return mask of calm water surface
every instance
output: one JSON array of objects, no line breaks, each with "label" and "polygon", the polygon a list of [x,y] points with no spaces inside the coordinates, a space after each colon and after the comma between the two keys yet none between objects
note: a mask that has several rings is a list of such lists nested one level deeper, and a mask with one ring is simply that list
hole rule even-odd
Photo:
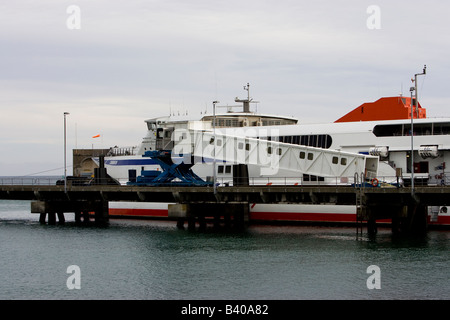
[{"label": "calm water surface", "polygon": [[[192,232],[177,229],[174,222],[123,220],[112,220],[107,228],[75,226],[72,214],[66,214],[66,224],[61,226],[39,225],[38,216],[31,214],[29,201],[0,201],[0,299],[165,299],[219,299],[269,299],[273,300],[316,299],[450,299],[450,231],[430,231],[426,237],[418,239],[393,239],[389,230],[381,230],[373,240],[364,236],[357,239],[355,228],[304,227],[300,226],[251,226],[245,233],[221,232]],[[367,268],[373,264],[380,268],[381,289],[368,290],[366,281],[372,275],[367,273]],[[80,289],[69,290],[66,283],[71,274],[67,273],[67,267],[77,265],[80,269]]]}]

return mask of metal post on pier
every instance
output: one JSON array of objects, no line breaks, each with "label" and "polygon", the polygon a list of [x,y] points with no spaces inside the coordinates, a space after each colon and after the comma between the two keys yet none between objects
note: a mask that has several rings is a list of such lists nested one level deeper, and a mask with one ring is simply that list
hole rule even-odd
[{"label": "metal post on pier", "polygon": [[216,139],[216,104],[220,102],[218,101],[213,101],[213,122],[214,142],[214,149],[213,168],[213,185],[214,195],[218,194],[217,193],[216,178],[216,146],[217,148]]},{"label": "metal post on pier", "polygon": [[[410,102],[411,108],[411,196],[414,197],[414,146],[414,142],[413,135],[414,137],[413,122],[414,115],[413,111],[416,110],[417,114],[417,119],[419,114],[418,105],[418,95],[417,80],[417,76],[426,74],[426,65],[424,65],[423,72],[414,75],[414,87],[410,87],[411,95],[411,104]],[[414,107],[413,109],[412,98],[412,92],[415,91]]]},{"label": "metal post on pier", "polygon": [[67,171],[66,154],[66,116],[70,114],[69,112],[64,112],[64,190],[66,194],[67,192]]}]

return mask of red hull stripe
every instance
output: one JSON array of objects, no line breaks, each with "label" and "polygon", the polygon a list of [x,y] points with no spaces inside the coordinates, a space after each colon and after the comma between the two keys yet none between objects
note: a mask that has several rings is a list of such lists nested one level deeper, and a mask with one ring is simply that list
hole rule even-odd
[{"label": "red hull stripe", "polygon": [[168,211],[163,209],[135,209],[115,208],[110,208],[108,213],[112,216],[133,216],[152,217],[168,217]]},{"label": "red hull stripe", "polygon": [[432,225],[450,225],[450,216],[438,216],[438,220],[437,222],[433,222],[429,221],[429,224]]},{"label": "red hull stripe", "polygon": [[[332,222],[356,222],[356,215],[351,213],[347,214],[339,213],[326,213],[288,212],[253,212],[249,214],[251,220],[272,221],[309,221]],[[390,219],[385,219],[383,220],[379,220],[379,222],[390,222]]]},{"label": "red hull stripe", "polygon": [[[347,213],[349,214],[341,213],[321,213],[313,212],[315,213],[299,212],[250,212],[250,220],[269,221],[301,221],[333,222],[355,222],[356,218],[355,214]],[[124,216],[149,217],[168,218],[168,211],[164,209],[140,209],[132,208],[128,209],[124,208],[110,208],[108,213],[112,216]],[[450,225],[450,216],[439,216],[437,222],[428,221],[430,225]],[[389,223],[391,219],[385,219],[376,221],[380,222]]]}]

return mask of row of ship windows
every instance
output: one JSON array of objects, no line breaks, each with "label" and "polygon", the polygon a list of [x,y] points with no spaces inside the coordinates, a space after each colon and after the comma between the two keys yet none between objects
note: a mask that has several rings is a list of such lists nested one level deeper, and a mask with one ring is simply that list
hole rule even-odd
[{"label": "row of ship windows", "polygon": [[[301,136],[287,136],[265,137],[257,137],[257,139],[272,141],[293,144],[321,148],[326,149],[330,148],[332,143],[332,139],[330,135],[303,135]],[[218,139],[217,143],[218,147],[222,145],[222,141]],[[239,143],[238,148],[242,150],[243,148],[243,143]],[[246,143],[246,150],[249,151],[250,149],[250,145]],[[211,144],[215,141],[213,137],[210,142]]]},{"label": "row of ship windows", "polygon": [[[305,151],[300,151],[299,154],[299,158],[302,159],[306,159],[311,161],[314,160],[314,154],[311,152],[306,153]],[[347,158],[343,157],[342,157],[339,162],[339,157],[333,155],[332,160],[332,164],[337,164],[340,162],[341,165],[347,165]],[[244,144],[243,142],[239,142],[237,146],[239,150],[243,150],[244,148]],[[274,150],[270,145],[268,148],[267,146],[267,153],[269,154],[273,154]],[[276,148],[275,153],[277,155],[282,155],[282,148]],[[246,151],[250,151],[251,147],[252,146],[248,143],[245,144],[245,149]],[[222,144],[222,140],[218,139],[217,142],[217,146],[221,146]],[[286,137],[278,137],[280,142]],[[212,145],[214,142],[214,138],[212,138],[210,142]],[[268,137],[270,138],[266,140],[272,141],[271,137]],[[331,141],[331,136],[330,139]]]},{"label": "row of ship windows", "polygon": [[270,126],[287,125],[292,124],[292,121],[288,120],[265,120],[267,119],[256,121],[250,121],[249,123],[248,119],[243,120],[233,119],[227,119],[217,118],[216,121],[216,126],[219,127],[244,127],[249,125],[250,123],[250,126]]},{"label": "row of ship windows", "polygon": [[[332,156],[332,164],[336,164],[335,165],[339,164],[344,166],[347,165],[347,158],[343,157],[340,158],[336,156]],[[225,165],[219,165],[218,168],[218,173],[221,174],[225,173],[226,174],[230,174],[231,172],[231,165],[223,166]],[[302,159],[313,160],[314,158],[314,154],[312,153],[308,153],[301,151],[298,158]]]},{"label": "row of ship windows", "polygon": [[[413,124],[413,135],[450,135],[450,123],[445,122],[443,123],[421,123]],[[376,125],[373,130],[373,134],[378,137],[397,136],[411,136],[411,124],[390,124],[388,125]]]},{"label": "row of ship windows", "polygon": [[270,141],[274,141],[293,144],[316,147],[321,148],[327,149],[331,147],[332,141],[332,137],[329,135],[322,134],[320,135],[307,135],[285,136],[281,136],[261,138],[259,139],[265,139]]}]

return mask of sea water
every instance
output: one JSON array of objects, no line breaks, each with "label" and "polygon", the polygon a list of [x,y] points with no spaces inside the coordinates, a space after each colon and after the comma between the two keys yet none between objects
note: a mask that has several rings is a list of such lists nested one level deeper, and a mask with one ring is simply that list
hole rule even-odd
[{"label": "sea water", "polygon": [[39,223],[39,215],[30,213],[30,201],[0,200],[0,299],[56,299],[73,300],[77,299],[176,300],[298,300],[330,300],[407,299],[446,300],[450,298],[450,231],[429,231],[426,236],[417,238],[410,237],[394,238],[389,229],[380,229],[375,237],[357,236],[355,228],[296,226],[250,226],[244,232],[218,231],[208,228],[202,232],[177,229],[174,221],[130,220],[111,220],[108,226],[101,227],[76,225],[73,215],[67,213],[65,225],[43,225]]}]

